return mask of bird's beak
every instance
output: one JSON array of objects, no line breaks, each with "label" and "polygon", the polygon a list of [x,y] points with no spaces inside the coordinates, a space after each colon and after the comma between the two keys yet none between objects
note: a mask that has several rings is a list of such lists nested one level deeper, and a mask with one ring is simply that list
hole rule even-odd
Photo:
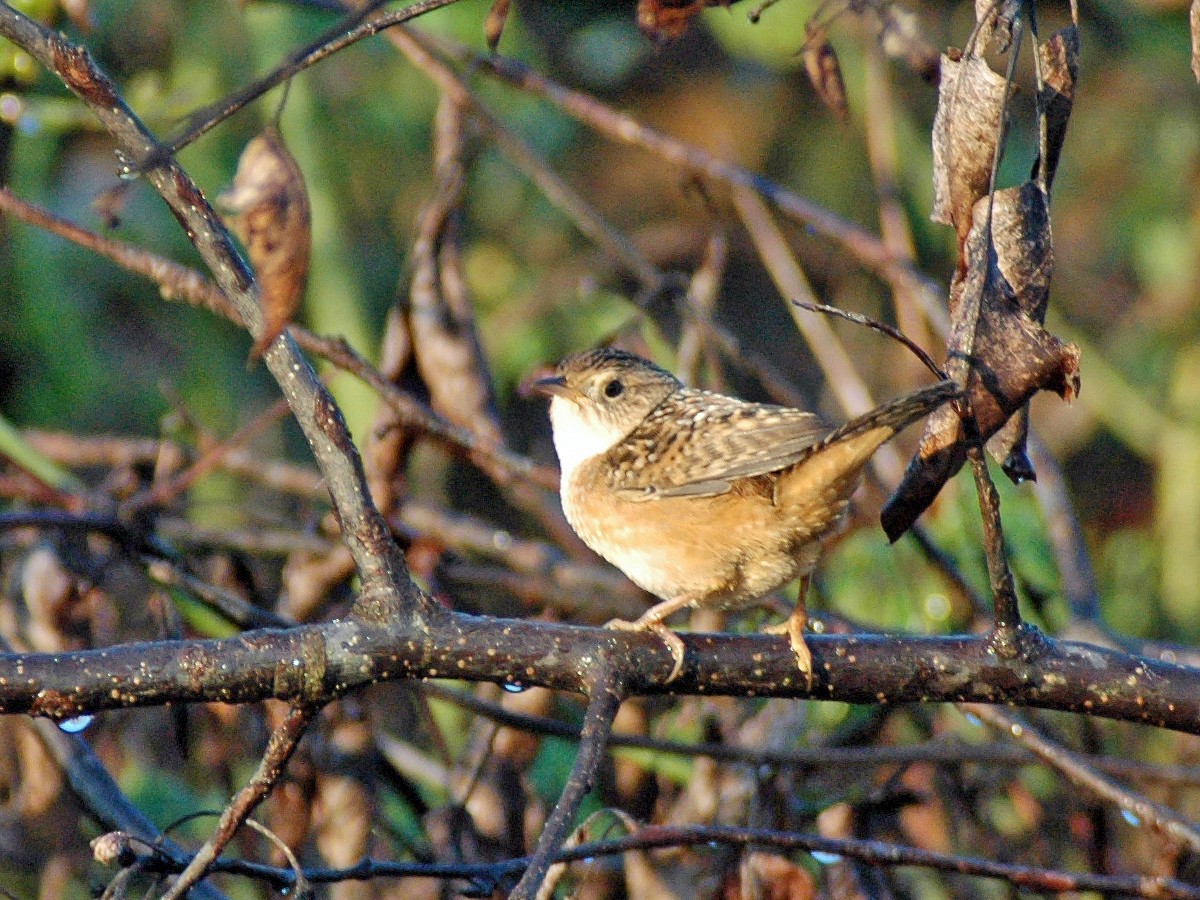
[{"label": "bird's beak", "polygon": [[528,394],[536,393],[551,397],[558,396],[567,396],[569,391],[565,377],[558,375],[539,378],[525,383],[522,393]]}]

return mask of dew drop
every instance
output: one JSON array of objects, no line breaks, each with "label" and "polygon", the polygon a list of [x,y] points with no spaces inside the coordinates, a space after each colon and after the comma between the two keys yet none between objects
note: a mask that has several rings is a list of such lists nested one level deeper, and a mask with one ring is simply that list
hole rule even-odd
[{"label": "dew drop", "polygon": [[504,690],[511,693],[520,693],[526,690],[525,686],[519,683],[509,682],[502,684]]},{"label": "dew drop", "polygon": [[965,713],[964,715],[968,723],[974,726],[978,727],[982,727],[982,723],[980,719],[973,714],[969,713]]},{"label": "dew drop", "polygon": [[1122,816],[1131,826],[1140,827],[1141,823],[1140,819],[1132,812],[1128,810],[1122,810]]},{"label": "dew drop", "polygon": [[823,865],[832,865],[839,862],[843,859],[840,855],[824,851],[812,851],[811,856]]},{"label": "dew drop", "polygon": [[62,731],[73,734],[81,733],[93,723],[95,717],[92,715],[83,715],[64,720],[58,726]]}]

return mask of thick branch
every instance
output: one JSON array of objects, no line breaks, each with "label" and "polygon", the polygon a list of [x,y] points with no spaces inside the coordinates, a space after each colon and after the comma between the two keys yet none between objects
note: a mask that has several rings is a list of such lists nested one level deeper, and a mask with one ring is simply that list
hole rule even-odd
[{"label": "thick branch", "polygon": [[1048,639],[1019,643],[1015,657],[1002,657],[987,636],[922,637],[871,635],[814,635],[808,638],[815,659],[812,691],[798,674],[787,640],[760,635],[684,634],[688,662],[679,678],[665,686],[674,661],[664,644],[652,635],[557,624],[448,614],[444,622],[406,627],[400,622],[387,629],[352,620],[285,630],[258,630],[225,640],[153,642],[64,654],[0,654],[0,713],[29,713],[62,719],[97,710],[187,702],[250,702],[268,698],[317,703],[377,681],[436,677],[516,683],[585,693],[601,650],[615,647],[618,656],[628,654],[628,695],[665,693],[812,698],[858,703],[963,702],[1004,703],[1077,712],[1200,734],[1200,669],[1146,659],[1086,644]]}]

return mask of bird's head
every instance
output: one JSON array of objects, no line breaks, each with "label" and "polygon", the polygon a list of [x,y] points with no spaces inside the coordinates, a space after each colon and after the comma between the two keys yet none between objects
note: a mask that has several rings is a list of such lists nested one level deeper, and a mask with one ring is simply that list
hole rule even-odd
[{"label": "bird's head", "polygon": [[555,446],[565,480],[582,461],[607,451],[635,428],[667,397],[682,387],[681,383],[667,371],[633,354],[610,348],[598,348],[566,358],[557,366],[553,375],[537,380],[531,385],[532,389],[551,397],[550,414]]}]

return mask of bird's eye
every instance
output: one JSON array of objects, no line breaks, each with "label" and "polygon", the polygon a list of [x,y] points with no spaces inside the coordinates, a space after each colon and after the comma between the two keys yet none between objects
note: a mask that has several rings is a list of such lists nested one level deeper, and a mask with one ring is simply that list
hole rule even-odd
[{"label": "bird's eye", "polygon": [[606,384],[604,388],[604,393],[607,398],[615,398],[621,395],[624,390],[624,384],[618,379],[613,379]]}]

